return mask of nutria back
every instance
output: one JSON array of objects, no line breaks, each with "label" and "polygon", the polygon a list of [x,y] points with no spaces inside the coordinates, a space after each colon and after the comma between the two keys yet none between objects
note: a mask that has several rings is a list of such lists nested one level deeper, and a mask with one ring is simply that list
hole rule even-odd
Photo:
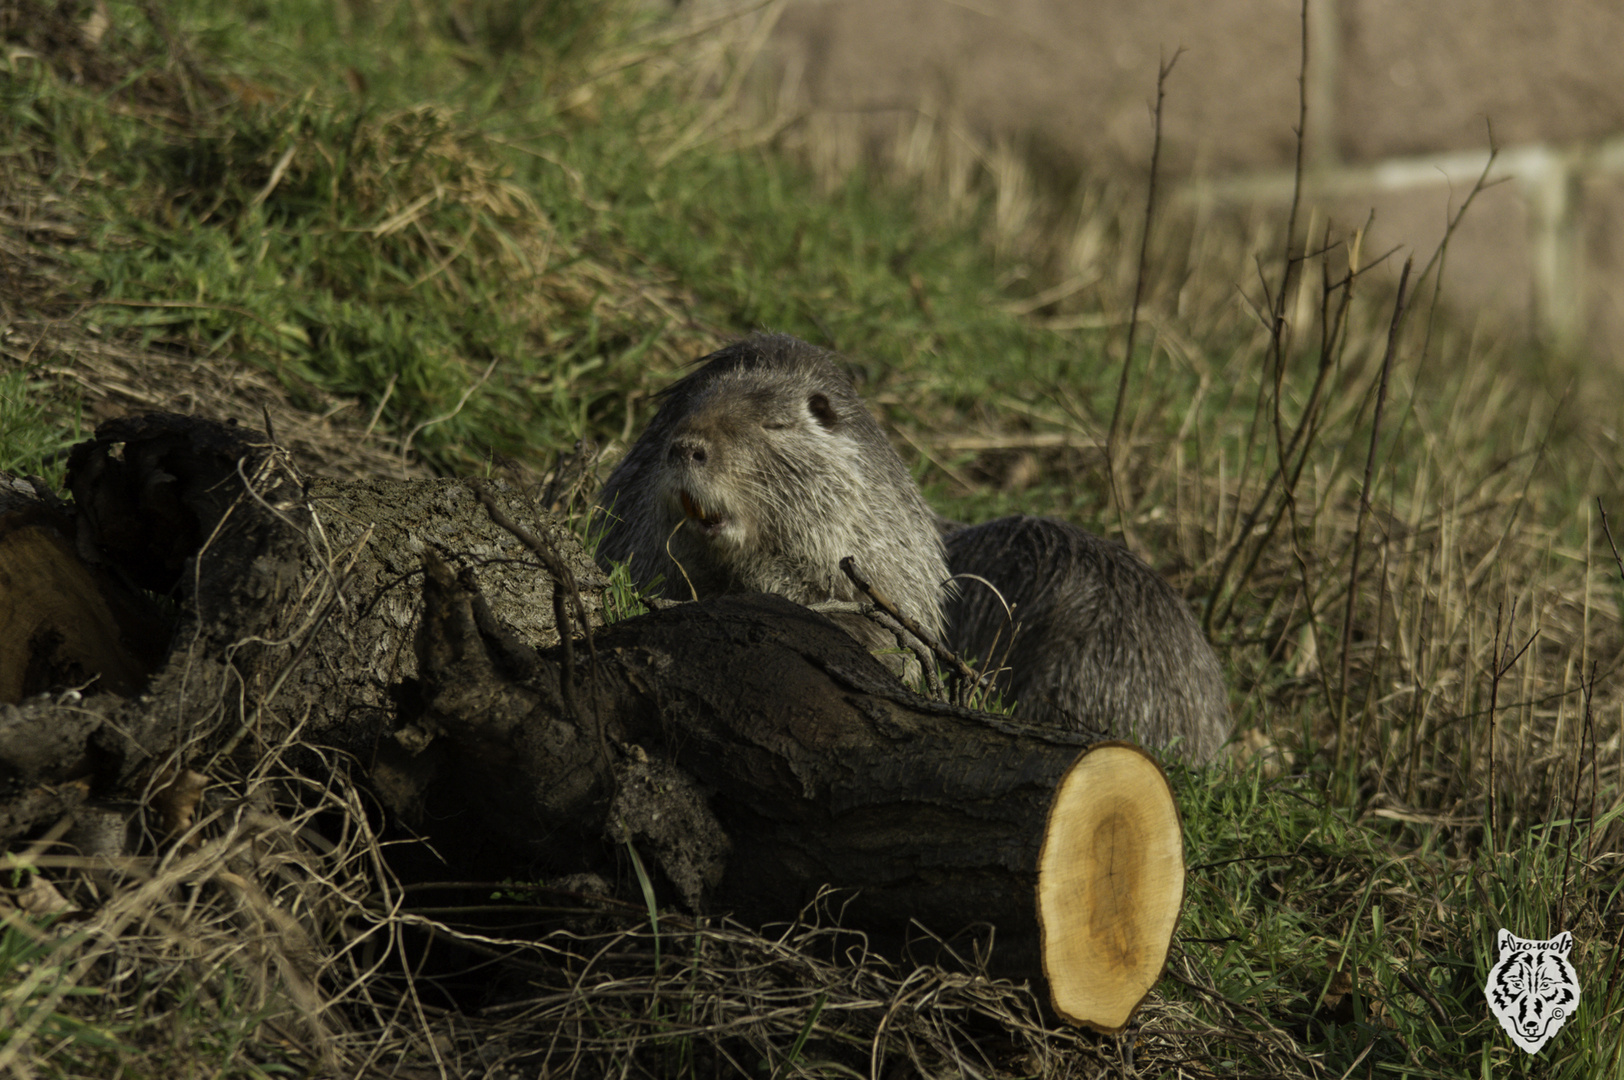
[{"label": "nutria back", "polygon": [[847,555],[876,587],[934,636],[943,634],[947,566],[934,518],[911,476],[848,379],[822,350],[787,335],[755,335],[701,359],[701,366],[663,391],[659,411],[610,477],[594,511],[594,524],[605,529],[596,551],[601,564],[628,559],[633,580],[674,600],[750,591],[773,592],[801,603],[860,599],[838,564]]},{"label": "nutria back", "polygon": [[1187,603],[1158,574],[1126,549],[1057,519],[1014,516],[952,531],[947,540],[949,566],[955,575],[973,574],[989,581],[1014,608],[1018,628],[1011,646],[1005,608],[983,583],[963,577],[949,609],[949,640],[955,651],[1006,665],[998,685],[1006,700],[1017,701],[1016,716],[1070,730],[1093,731],[1165,748],[1180,738],[1175,751],[1186,761],[1199,764],[1211,760],[1231,732],[1222,668]]}]

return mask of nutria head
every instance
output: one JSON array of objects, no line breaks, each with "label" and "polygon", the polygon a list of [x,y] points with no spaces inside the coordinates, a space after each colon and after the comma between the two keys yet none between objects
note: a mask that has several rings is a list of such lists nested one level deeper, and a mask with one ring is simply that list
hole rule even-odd
[{"label": "nutria head", "polygon": [[600,561],[630,560],[632,577],[644,587],[659,578],[664,595],[680,599],[743,591],[771,591],[802,603],[858,597],[838,565],[848,555],[875,586],[932,634],[941,635],[947,570],[935,520],[903,463],[847,378],[823,351],[787,335],[755,335],[702,359],[697,368],[662,392],[660,410],[606,483],[594,514],[605,528],[598,550]]}]

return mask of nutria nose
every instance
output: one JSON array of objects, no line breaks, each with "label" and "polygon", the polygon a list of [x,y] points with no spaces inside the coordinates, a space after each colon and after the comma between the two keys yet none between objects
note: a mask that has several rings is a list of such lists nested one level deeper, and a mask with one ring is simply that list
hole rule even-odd
[{"label": "nutria nose", "polygon": [[679,436],[673,439],[668,450],[668,458],[672,463],[698,465],[704,464],[708,455],[708,445],[706,441],[691,434]]}]

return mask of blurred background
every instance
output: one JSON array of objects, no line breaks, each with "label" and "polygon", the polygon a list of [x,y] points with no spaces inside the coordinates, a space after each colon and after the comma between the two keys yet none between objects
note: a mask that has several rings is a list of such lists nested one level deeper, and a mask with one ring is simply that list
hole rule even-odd
[{"label": "blurred background", "polygon": [[987,149],[1005,148],[1062,187],[1079,177],[1142,177],[1148,169],[1157,66],[1184,49],[1167,81],[1161,161],[1174,198],[1219,216],[1261,208],[1277,214],[1292,198],[1301,72],[1307,112],[1303,182],[1309,210],[1350,231],[1370,221],[1365,258],[1396,247],[1430,254],[1498,146],[1495,168],[1452,241],[1445,289],[1451,309],[1495,331],[1616,366],[1624,360],[1624,227],[1624,5],[1612,0],[1576,0],[1553,7],[1516,0],[1309,0],[1306,31],[1298,0],[788,0],[761,57],[783,109],[805,108],[825,130],[843,130],[857,154],[905,143],[925,120]]}]

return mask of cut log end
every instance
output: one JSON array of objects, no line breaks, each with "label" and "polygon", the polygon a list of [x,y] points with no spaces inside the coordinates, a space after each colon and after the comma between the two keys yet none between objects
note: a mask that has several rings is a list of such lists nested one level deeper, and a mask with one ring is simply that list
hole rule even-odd
[{"label": "cut log end", "polygon": [[1049,813],[1039,864],[1036,900],[1042,936],[1042,960],[1053,1007],[1061,1017],[1110,1035],[1121,1031],[1162,973],[1182,902],[1184,879],[1181,822],[1166,778],[1154,760],[1140,748],[1124,743],[1102,743],[1086,749],[1059,783]]},{"label": "cut log end", "polygon": [[70,686],[89,686],[127,696],[137,692],[155,666],[164,639],[156,619],[145,616],[143,603],[108,578],[85,565],[73,549],[65,526],[23,510],[0,516],[0,702],[17,703],[30,695]]}]

